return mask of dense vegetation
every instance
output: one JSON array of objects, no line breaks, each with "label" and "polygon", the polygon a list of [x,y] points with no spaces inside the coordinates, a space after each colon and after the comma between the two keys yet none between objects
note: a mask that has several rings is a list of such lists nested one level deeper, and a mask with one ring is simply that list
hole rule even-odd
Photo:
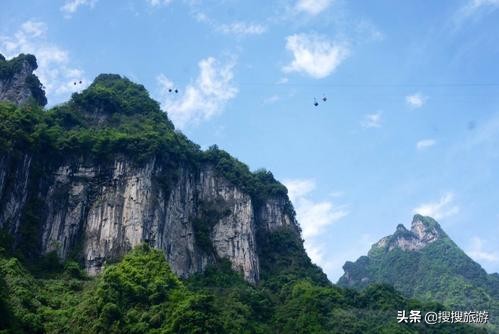
[{"label": "dense vegetation", "polygon": [[[444,304],[454,310],[484,310],[490,313],[491,321],[496,323],[499,315],[499,280],[496,279],[496,275],[489,275],[475,262],[464,253],[441,229],[436,222],[428,217],[420,217],[428,224],[437,224],[436,228],[441,232],[442,237],[419,251],[405,251],[399,248],[388,251],[388,247],[381,247],[373,246],[368,255],[360,258],[354,263],[348,261],[345,265],[345,270],[353,280],[342,277],[339,282],[340,285],[360,289],[364,288],[373,282],[392,285],[405,296],[427,301],[436,301]],[[391,239],[403,237],[412,232],[402,229],[398,229]],[[353,286],[346,282],[356,282]],[[363,281],[362,278],[370,278]]]},{"label": "dense vegetation", "polygon": [[[0,54],[0,80],[6,82],[14,78],[15,74],[20,72],[25,64],[31,67],[33,70],[37,68],[37,64],[36,59],[33,55],[27,54],[21,54],[7,61],[4,56]],[[26,78],[24,83],[30,91],[35,103],[44,106],[47,102],[43,86],[36,75],[31,73]]]},{"label": "dense vegetation", "polygon": [[71,101],[47,111],[33,105],[25,105],[17,108],[4,102],[0,105],[0,114],[3,120],[0,136],[8,145],[2,147],[9,149],[15,143],[24,150],[30,149],[35,152],[50,153],[61,157],[69,155],[102,158],[115,156],[119,154],[129,154],[135,161],[140,162],[159,154],[164,159],[186,160],[199,151],[198,147],[188,140],[180,133],[174,131],[173,126],[156,102],[149,98],[146,90],[141,86],[112,75],[100,75],[88,89],[79,94],[74,94]]},{"label": "dense vegetation", "polygon": [[[0,333],[480,333],[484,330],[464,326],[448,325],[426,327],[422,324],[396,324],[396,311],[415,309],[438,311],[443,306],[433,303],[422,303],[404,298],[392,288],[384,285],[373,285],[361,292],[336,287],[329,282],[320,268],[312,264],[305,252],[299,232],[292,228],[282,228],[268,234],[256,227],[261,282],[251,286],[222,259],[214,266],[187,280],[180,280],[172,273],[162,253],[145,246],[138,247],[114,265],[108,265],[103,273],[96,278],[89,278],[82,272],[77,256],[71,256],[67,262],[61,264],[55,254],[40,255],[36,252],[39,216],[42,210],[35,196],[28,199],[15,248],[6,231],[0,231]],[[32,173],[43,175],[52,171],[52,166],[68,160],[84,160],[102,164],[124,155],[138,165],[154,160],[162,164],[166,172],[158,181],[163,187],[170,188],[177,178],[176,170],[185,165],[195,169],[207,163],[228,180],[250,194],[254,206],[258,206],[271,197],[283,201],[289,214],[294,218],[294,211],[286,195],[287,191],[267,170],[251,172],[247,166],[215,146],[203,151],[175,129],[157,103],[150,98],[145,88],[117,75],[99,75],[89,88],[72,96],[70,101],[46,111],[33,103],[18,107],[0,101],[0,156],[19,157],[28,151],[33,157]],[[193,224],[195,238],[199,248],[208,253],[214,252],[208,236],[215,221],[228,212],[217,203],[205,203],[199,208],[200,216]]]},{"label": "dense vegetation", "polygon": [[[159,160],[172,171],[182,164],[188,164],[194,167],[208,163],[213,165],[216,171],[251,195],[255,205],[261,204],[266,197],[273,196],[286,197],[287,191],[283,185],[275,180],[271,172],[262,169],[252,173],[247,166],[214,145],[204,152],[176,129],[156,101],[152,100],[144,87],[118,75],[102,74],[87,89],[80,93],[75,93],[70,101],[46,111],[34,105],[25,105],[18,108],[6,102],[0,102],[0,151],[29,150],[43,155],[50,154],[53,160],[72,157],[103,160],[115,158],[118,154],[125,154],[139,164],[154,158]],[[288,209],[290,214],[294,214],[292,207],[288,200]],[[176,175],[168,175],[172,179]]]},{"label": "dense vegetation", "polygon": [[[55,107],[49,110],[44,110],[35,104],[26,104],[19,107],[7,102],[0,102],[0,153],[14,155],[28,151],[34,156],[33,167],[36,173],[50,173],[51,166],[56,166],[63,161],[80,160],[93,161],[102,164],[112,161],[121,155],[126,157],[139,165],[154,160],[163,165],[163,174],[156,180],[168,192],[176,182],[179,168],[187,165],[194,170],[200,166],[209,164],[221,175],[251,196],[253,205],[257,207],[270,197],[280,198],[284,202],[286,210],[292,218],[295,214],[291,204],[286,195],[288,190],[272,176],[271,172],[264,170],[253,172],[245,165],[215,145],[204,151],[185,137],[181,132],[175,130],[173,125],[156,101],[152,100],[144,87],[118,75],[102,74],[83,92],[74,94],[69,102]],[[28,214],[24,215],[29,222],[22,225],[27,229],[20,241],[22,247],[26,248],[20,256],[35,252],[30,247],[36,248],[36,244],[30,239],[38,233],[36,220],[40,211],[35,198],[28,200]],[[201,248],[209,252],[210,245],[207,239],[214,219],[210,214],[224,214],[210,210],[195,221],[196,240]],[[46,162],[46,156],[50,156],[50,160]]]},{"label": "dense vegetation", "polygon": [[16,259],[3,254],[0,258],[0,333],[481,333],[485,331],[465,326],[445,325],[426,327],[421,324],[397,324],[395,318],[398,309],[440,310],[441,306],[404,299],[398,292],[388,286],[374,285],[360,293],[336,287],[329,284],[319,285],[304,277],[278,287],[266,281],[255,287],[246,283],[239,274],[232,271],[228,262],[222,261],[202,274],[196,275],[186,281],[179,280],[171,271],[161,252],[141,245],[132,251],[119,263],[110,266],[96,279],[87,278],[75,263],[71,262],[38,272],[35,277]]}]

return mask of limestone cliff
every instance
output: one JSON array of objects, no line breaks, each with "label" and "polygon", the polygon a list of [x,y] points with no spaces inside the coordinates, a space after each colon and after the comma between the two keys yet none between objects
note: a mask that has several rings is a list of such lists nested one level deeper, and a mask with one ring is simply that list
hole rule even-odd
[{"label": "limestone cliff", "polygon": [[[233,268],[243,273],[247,281],[256,282],[259,277],[259,261],[256,251],[256,228],[271,231],[280,226],[288,226],[298,231],[295,220],[285,210],[283,198],[271,198],[256,210],[250,196],[215,172],[209,164],[203,165],[198,171],[183,167],[178,171],[179,176],[172,190],[168,192],[157,183],[165,168],[153,159],[139,168],[123,156],[104,164],[85,161],[64,161],[54,168],[47,177],[39,179],[33,174],[32,157],[27,154],[19,157],[0,156],[0,228],[7,228],[12,235],[18,236],[28,197],[36,197],[41,211],[40,248],[43,253],[54,251],[64,260],[77,247],[82,247],[86,268],[91,275],[101,271],[106,262],[118,259],[133,247],[145,242],[163,250],[174,271],[184,277],[201,270],[218,258],[227,258],[232,262]],[[217,212],[223,210],[208,233],[214,252],[202,250],[196,242],[194,221],[206,219],[203,208],[212,205]],[[36,186],[36,193],[30,193],[29,184]]]},{"label": "limestone cliff", "polygon": [[37,68],[37,63],[35,58],[31,55],[24,55],[22,54],[8,61],[0,54],[0,100],[6,100],[18,105],[28,102],[32,99],[37,103],[43,106],[47,103],[47,101],[44,94],[43,87],[38,79],[33,73]]},{"label": "limestone cliff", "polygon": [[[96,275],[108,263],[117,260],[135,246],[145,242],[162,250],[171,267],[179,276],[186,277],[221,259],[229,259],[234,269],[242,273],[248,282],[258,282],[260,274],[259,244],[257,236],[284,228],[291,230],[299,241],[300,231],[284,187],[267,172],[253,174],[241,163],[217,148],[204,153],[174,129],[156,102],[150,99],[144,88],[116,75],[102,75],[83,93],[74,95],[71,101],[48,112],[40,111],[32,120],[33,124],[18,140],[0,132],[0,139],[8,143],[7,148],[0,148],[0,228],[13,238],[13,248],[23,251],[29,257],[55,252],[62,260],[75,256],[80,258],[89,274]],[[6,117],[12,117],[13,132],[17,115],[37,110],[7,110]]]}]

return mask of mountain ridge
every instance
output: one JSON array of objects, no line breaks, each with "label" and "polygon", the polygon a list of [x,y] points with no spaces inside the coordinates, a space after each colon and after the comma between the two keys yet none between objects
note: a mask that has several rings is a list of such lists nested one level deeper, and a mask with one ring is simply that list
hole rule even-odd
[{"label": "mountain ridge", "polygon": [[448,238],[447,234],[442,229],[436,221],[430,217],[425,217],[416,213],[413,218],[411,225],[411,229],[407,230],[403,224],[397,225],[396,232],[392,235],[383,238],[372,246],[375,248],[383,248],[388,247],[388,251],[390,251],[397,247],[403,250],[420,250],[439,239],[444,238]]},{"label": "mountain ridge", "polygon": [[25,101],[0,102],[0,260],[0,333],[351,333],[485,333],[486,329],[462,324],[396,323],[398,310],[444,311],[443,305],[407,299],[390,286],[374,284],[359,292],[332,285],[320,268],[313,264],[304,249],[299,225],[285,187],[267,170],[251,172],[247,166],[215,146],[203,151],[176,129],[143,87],[119,75],[99,75],[86,90],[74,94],[68,102],[46,110],[29,99]]},{"label": "mountain ridge", "polygon": [[94,275],[100,272],[106,263],[116,261],[133,248],[144,242],[163,250],[174,272],[182,277],[187,277],[224,258],[229,259],[235,271],[241,271],[248,282],[257,283],[260,273],[257,235],[288,227],[300,241],[300,231],[286,188],[267,171],[250,172],[249,168],[215,146],[203,151],[174,128],[167,116],[143,87],[115,74],[100,74],[87,89],[73,95],[69,101],[45,111],[21,102],[19,109],[4,104],[2,116],[6,121],[0,137],[5,144],[0,159],[0,227],[12,235],[14,250],[22,251],[27,257],[54,252],[64,261],[77,252],[88,273]]},{"label": "mountain ridge", "polygon": [[498,274],[488,274],[482,267],[463,252],[450,238],[433,218],[419,215],[415,215],[411,225],[411,230],[407,230],[403,225],[399,224],[394,234],[383,238],[373,245],[366,256],[362,256],[354,262],[347,261],[343,267],[345,274],[337,281],[340,286],[362,290],[370,284],[379,283],[392,285],[406,297],[424,300],[434,300],[454,309],[482,309],[491,313],[491,318],[496,318],[499,314],[499,285]]}]

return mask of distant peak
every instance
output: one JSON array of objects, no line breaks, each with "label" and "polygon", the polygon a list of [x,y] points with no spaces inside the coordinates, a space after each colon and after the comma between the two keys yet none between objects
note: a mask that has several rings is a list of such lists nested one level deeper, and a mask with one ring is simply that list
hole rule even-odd
[{"label": "distant peak", "polygon": [[428,216],[423,216],[416,213],[413,218],[411,225],[411,232],[417,236],[421,240],[426,242],[437,239],[446,235],[436,220]]},{"label": "distant peak", "polygon": [[411,225],[411,229],[409,230],[402,224],[397,225],[396,230],[394,234],[383,238],[372,247],[375,249],[385,249],[389,251],[398,248],[403,250],[414,251],[420,250],[429,244],[446,236],[438,223],[433,218],[416,214],[413,218]]},{"label": "distant peak", "polygon": [[420,214],[415,214],[413,217],[412,224],[414,224],[417,222],[424,223],[422,224],[429,225],[439,225],[437,221],[431,217],[429,216],[424,216]]}]

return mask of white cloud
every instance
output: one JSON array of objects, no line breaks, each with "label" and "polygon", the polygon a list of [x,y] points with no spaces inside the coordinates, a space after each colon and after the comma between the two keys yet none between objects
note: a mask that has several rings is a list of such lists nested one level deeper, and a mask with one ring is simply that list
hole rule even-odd
[{"label": "white cloud", "polygon": [[312,15],[316,15],[320,13],[329,7],[332,2],[331,0],[298,0],[294,8],[298,11],[305,12],[308,14]]},{"label": "white cloud", "polygon": [[148,4],[154,7],[165,6],[169,5],[172,1],[173,0],[146,0]]},{"label": "white cloud", "polygon": [[88,6],[92,8],[98,0],[66,0],[65,4],[59,9],[63,12],[64,12],[66,17],[70,17],[73,14],[82,6]]},{"label": "white cloud", "polygon": [[294,202],[310,193],[311,191],[315,189],[315,181],[308,179],[294,179],[292,180],[288,180],[284,182],[285,185],[288,190],[288,195],[291,201]]},{"label": "white cloud", "polygon": [[365,116],[361,123],[361,126],[365,128],[377,128],[381,126],[381,113],[379,112],[371,114],[369,114],[365,115]]},{"label": "white cloud", "polygon": [[330,246],[324,243],[314,240],[314,242],[308,242],[305,239],[305,248],[312,262],[320,266],[332,282],[336,282],[344,273],[343,266],[347,261],[353,261],[368,252],[375,240],[370,234],[361,234],[352,243],[350,247],[340,250],[334,250],[334,256],[331,256]]},{"label": "white cloud", "polygon": [[454,215],[459,213],[459,206],[454,204],[454,195],[451,191],[442,196],[438,201],[425,203],[422,204],[413,210],[414,213],[420,214],[426,216],[430,216],[437,220]]},{"label": "white cloud", "polygon": [[475,236],[471,238],[471,244],[466,253],[472,258],[476,261],[481,262],[479,261],[494,262],[499,262],[499,253],[496,251],[488,251],[484,249],[486,242],[480,238]]},{"label": "white cloud", "polygon": [[[46,94],[50,104],[60,102],[67,98],[71,93],[81,89],[89,83],[84,76],[84,72],[80,69],[72,66],[68,51],[58,46],[47,41],[47,26],[44,22],[30,20],[23,23],[19,29],[11,36],[0,36],[0,51],[8,58],[14,57],[21,53],[29,53],[35,55],[39,66],[35,73],[45,87]],[[83,81],[83,85],[74,85],[74,81]]]},{"label": "white cloud", "polygon": [[352,34],[358,38],[356,39],[362,40],[368,42],[377,42],[381,41],[385,39],[385,35],[371,22],[365,19],[361,19],[352,29]]},{"label": "white cloud", "polygon": [[309,195],[316,187],[314,180],[288,180],[283,182],[286,185],[290,199],[293,203],[297,214],[297,219],[302,229],[304,239],[319,235],[324,229],[349,214],[348,211],[342,206],[335,206],[331,201],[325,201],[317,202],[310,199]]},{"label": "white cloud", "polygon": [[237,95],[238,90],[233,83],[233,69],[235,65],[235,60],[229,60],[226,64],[222,64],[213,57],[209,57],[200,61],[198,64],[200,72],[195,81],[180,91],[180,96],[176,99],[172,94],[168,92],[169,88],[175,87],[172,81],[162,74],[158,76],[157,80],[161,90],[161,94],[162,106],[177,127],[184,128],[188,125],[193,123],[195,124],[209,119],[223,112],[226,103]]},{"label": "white cloud", "polygon": [[198,22],[207,24],[211,27],[217,32],[229,35],[233,35],[239,37],[243,37],[249,35],[261,35],[267,31],[267,27],[264,25],[258,23],[241,21],[237,21],[230,23],[220,23],[210,17],[206,13],[200,12],[195,12],[194,17]]},{"label": "white cloud", "polygon": [[225,34],[230,34],[239,36],[250,35],[259,35],[265,33],[267,29],[266,27],[260,24],[254,23],[249,23],[241,21],[237,21],[229,24],[220,24],[215,27],[216,30]]},{"label": "white cloud", "polygon": [[292,52],[294,58],[290,64],[286,65],[282,70],[286,73],[295,72],[304,73],[314,78],[320,79],[328,76],[349,56],[349,50],[346,45],[328,40],[325,36],[310,34],[294,34],[286,38],[286,49]]},{"label": "white cloud", "polygon": [[38,37],[46,34],[47,32],[47,25],[42,22],[34,21],[30,21],[30,20],[25,22],[21,25],[21,29],[24,34],[28,36],[34,37]]},{"label": "white cloud", "polygon": [[422,95],[421,93],[414,93],[414,94],[406,96],[406,102],[412,109],[420,108],[426,103],[427,99],[427,97]]},{"label": "white cloud", "polygon": [[330,279],[337,279],[341,274],[341,268],[344,262],[352,257],[350,253],[340,258],[336,255],[333,257],[327,255],[329,246],[320,240],[320,236],[333,224],[337,222],[349,214],[344,206],[336,206],[330,200],[322,201],[315,201],[310,198],[311,193],[315,190],[316,186],[315,181],[308,179],[296,179],[283,181],[288,190],[289,197],[293,204],[297,214],[297,219],[301,227],[304,240],[304,246],[312,262],[320,266]]},{"label": "white cloud", "polygon": [[419,150],[424,150],[433,146],[437,143],[436,142],[434,139],[425,139],[418,141],[416,144],[416,148]]}]

